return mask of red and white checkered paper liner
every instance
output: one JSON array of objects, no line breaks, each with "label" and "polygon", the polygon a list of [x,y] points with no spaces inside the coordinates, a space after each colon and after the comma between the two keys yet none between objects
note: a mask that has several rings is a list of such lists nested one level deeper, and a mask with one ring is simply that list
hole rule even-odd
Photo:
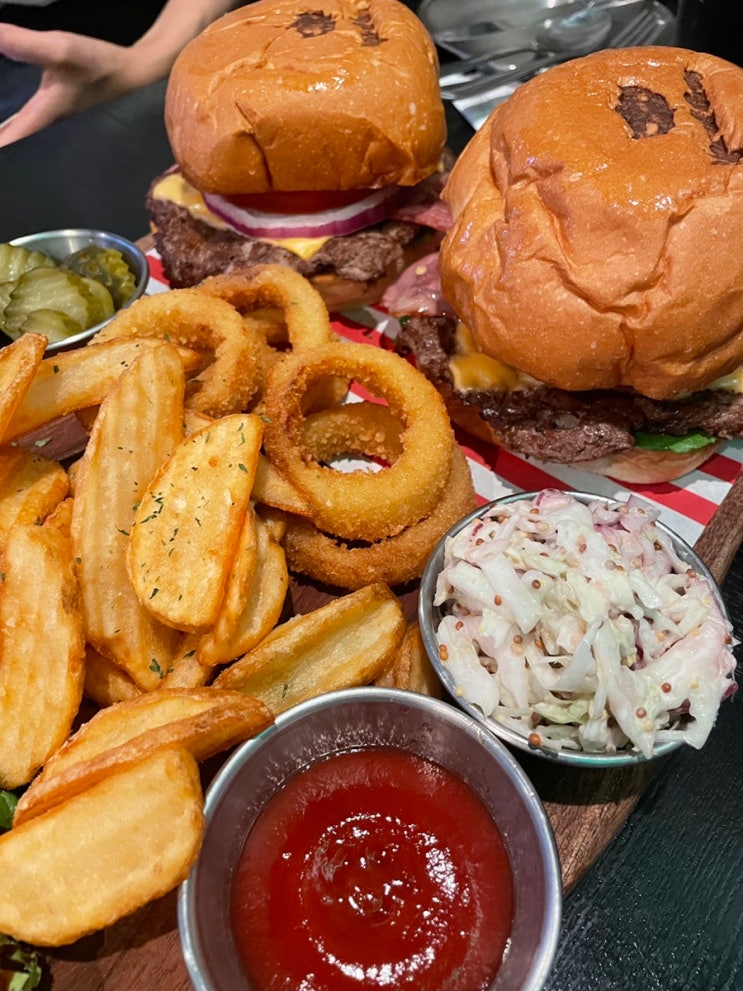
[{"label": "red and white checkered paper liner", "polygon": [[[650,485],[629,485],[587,472],[522,457],[479,441],[459,431],[458,439],[468,459],[478,499],[482,503],[520,491],[534,491],[549,487],[572,491],[591,492],[603,497],[625,500],[630,493],[638,495],[659,509],[663,521],[690,544],[694,543],[722,501],[743,466],[743,441],[728,441],[698,469],[673,482]],[[397,332],[397,321],[374,308],[364,309],[332,318],[333,329],[347,340],[388,347]],[[147,292],[154,293],[169,290],[158,255],[153,251],[148,253],[151,275]]]}]

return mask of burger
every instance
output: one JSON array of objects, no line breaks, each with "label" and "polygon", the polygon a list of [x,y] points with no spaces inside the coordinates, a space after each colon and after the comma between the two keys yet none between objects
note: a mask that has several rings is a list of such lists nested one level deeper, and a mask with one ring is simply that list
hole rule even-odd
[{"label": "burger", "polygon": [[[404,322],[397,349],[411,355],[444,395],[454,420],[479,437],[526,456],[581,467],[631,483],[672,480],[705,461],[721,439],[743,434],[743,69],[711,56],[676,48],[650,47],[603,51],[560,65],[531,80],[495,109],[459,157],[442,195],[454,218],[438,258],[443,299],[432,317],[416,311]],[[389,304],[398,314],[415,310],[398,297]],[[432,292],[409,291],[406,298],[433,300]]]},{"label": "burger", "polygon": [[322,5],[295,0],[259,0],[219,18],[185,47],[173,66],[166,90],[165,123],[176,166],[151,184],[146,203],[166,275],[174,288],[192,285],[210,275],[269,261],[290,266],[313,281],[332,310],[375,301],[412,260],[436,247],[450,218],[439,196],[446,174],[446,122],[438,84],[438,63],[435,47],[419,19],[398,0],[323,0]]}]

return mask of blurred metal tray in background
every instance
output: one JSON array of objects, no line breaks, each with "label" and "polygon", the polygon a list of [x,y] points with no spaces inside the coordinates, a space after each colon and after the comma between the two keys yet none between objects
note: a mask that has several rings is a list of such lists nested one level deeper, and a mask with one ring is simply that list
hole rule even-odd
[{"label": "blurred metal tray in background", "polygon": [[[612,29],[606,45],[611,44],[611,37],[625,28],[642,10],[649,9],[657,19],[659,33],[653,44],[674,44],[676,29],[675,17],[669,9],[657,0],[585,0],[460,0],[456,5],[447,0],[422,0],[418,13],[439,47],[459,58],[468,58],[492,52],[510,51],[528,37],[531,30],[535,32],[546,18],[589,6],[609,10],[612,20]],[[479,128],[493,108],[509,96],[518,84],[494,85],[493,89],[455,102],[455,106],[473,128]],[[534,58],[533,54],[526,53],[515,58],[522,61]]]}]

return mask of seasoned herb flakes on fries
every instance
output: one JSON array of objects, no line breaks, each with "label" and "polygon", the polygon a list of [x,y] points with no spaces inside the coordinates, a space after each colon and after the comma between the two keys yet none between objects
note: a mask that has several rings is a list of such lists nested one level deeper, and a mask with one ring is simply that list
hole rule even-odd
[{"label": "seasoned herb flakes on fries", "polygon": [[[260,732],[293,703],[332,690],[370,683],[435,692],[415,623],[409,622],[393,586],[418,579],[427,555],[452,521],[475,506],[471,478],[437,395],[415,368],[366,344],[338,343],[322,300],[308,281],[290,270],[269,264],[140,300],[121,313],[89,345],[44,359],[45,337],[28,333],[0,354],[0,787],[23,788],[12,827],[0,840],[0,933],[37,945],[62,945],[113,922],[181,883],[199,851],[204,808],[196,765]],[[74,418],[85,427],[83,452],[74,463],[64,464],[45,454],[45,433]],[[322,607],[293,616],[291,572],[303,572],[322,585]],[[364,391],[365,401],[348,403],[347,391]]]}]

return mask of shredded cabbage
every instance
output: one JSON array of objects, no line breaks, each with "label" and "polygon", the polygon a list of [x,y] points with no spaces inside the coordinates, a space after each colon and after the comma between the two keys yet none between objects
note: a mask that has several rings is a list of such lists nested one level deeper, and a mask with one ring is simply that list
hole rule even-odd
[{"label": "shredded cabbage", "polygon": [[650,757],[657,742],[679,739],[701,748],[714,724],[721,700],[735,690],[732,630],[707,579],[680,557],[669,535],[656,525],[658,511],[633,496],[626,503],[582,502],[567,493],[547,489],[533,498],[496,506],[445,542],[444,565],[437,581],[434,603],[444,612],[437,631],[439,653],[459,696],[540,747],[606,753],[630,749]]}]

